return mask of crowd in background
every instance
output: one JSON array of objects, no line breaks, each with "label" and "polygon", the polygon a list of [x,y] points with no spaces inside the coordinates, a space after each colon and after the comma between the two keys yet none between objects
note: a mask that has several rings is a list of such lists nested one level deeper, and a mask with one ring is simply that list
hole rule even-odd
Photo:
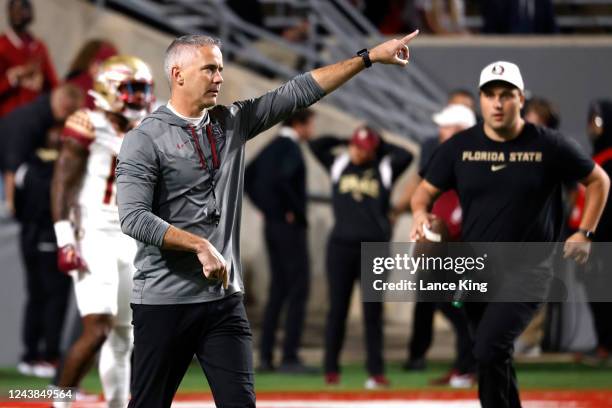
[{"label": "crowd in background", "polygon": [[[255,160],[247,172],[246,190],[266,218],[265,237],[270,257],[274,285],[285,284],[283,291],[270,289],[262,330],[260,371],[279,369],[288,373],[312,372],[298,356],[309,289],[309,265],[306,241],[307,215],[306,169],[298,143],[306,142],[324,168],[330,172],[335,223],[328,246],[327,277],[331,292],[325,339],[325,380],[330,386],[339,382],[339,360],[352,288],[359,272],[359,241],[390,241],[393,217],[406,211],[411,189],[407,186],[403,204],[391,205],[390,194],[397,178],[412,162],[410,153],[385,141],[378,130],[362,126],[356,128],[350,137],[338,138],[332,135],[313,138],[313,112],[303,112],[284,123],[279,135],[261,155],[282,158],[279,172],[260,163],[271,163],[270,159]],[[10,27],[0,38],[0,167],[3,175],[3,209],[20,223],[20,248],[26,275],[27,295],[22,336],[24,346],[21,371],[28,375],[53,376],[61,353],[59,342],[72,281],[57,269],[55,244],[48,197],[63,124],[67,117],[81,107],[93,108],[93,101],[88,93],[100,64],[120,51],[109,40],[93,39],[82,45],[63,80],[58,77],[44,42],[29,31],[33,10],[28,0],[9,0],[8,5]],[[480,9],[483,20],[482,33],[558,33],[552,0],[527,1],[395,0],[351,0],[382,33],[406,32],[418,27],[435,34],[467,34],[466,10]],[[417,304],[406,370],[423,370],[426,366],[426,353],[432,339],[432,315],[440,309],[451,322],[457,337],[457,358],[450,373],[437,383],[471,387],[475,375],[468,330],[460,311],[447,305]],[[450,92],[448,104],[433,118],[440,130],[422,146],[421,165],[438,145],[460,130],[477,122],[476,103],[469,91]],[[382,356],[383,309],[381,304],[369,304],[363,310],[366,329],[367,368],[373,379],[370,389],[387,385]],[[612,101],[595,101],[590,109],[587,126],[596,157],[612,147]],[[608,305],[592,303],[592,309],[599,342],[598,348],[584,357],[593,361],[608,359],[612,344]],[[532,98],[525,108],[525,118],[530,122],[553,128],[559,127],[560,117],[553,104],[542,98]],[[566,235],[575,227],[571,218],[579,211],[581,192],[577,186],[566,186],[563,228]],[[460,234],[460,211],[456,197],[448,196],[440,203],[439,212],[457,239]],[[287,307],[283,363],[277,368],[273,352],[282,307]],[[542,323],[530,329],[537,333],[518,347],[523,351],[540,346]],[[288,39],[299,39],[304,32],[304,25],[285,32]],[[608,205],[602,228],[607,229],[612,215]],[[356,222],[365,209],[376,216]],[[609,161],[600,163],[608,173],[612,173]],[[256,173],[274,174],[274,178],[256,177]]]},{"label": "crowd in background", "polygon": [[[485,34],[550,34],[558,31],[552,0],[523,1],[515,0],[494,0],[480,1],[458,0],[394,0],[386,1],[354,0],[353,3],[363,11],[373,24],[379,28],[381,32],[388,34],[412,30],[418,27],[431,34],[448,35],[467,34],[471,31],[478,31]],[[468,28],[466,17],[468,12],[482,17],[482,27],[478,30]]]},{"label": "crowd in background", "polygon": [[[546,34],[569,33],[601,33],[610,32],[610,26],[593,24],[599,16],[610,14],[612,5],[601,2],[583,2],[567,3],[550,0],[370,0],[347,0],[358,10],[382,33],[388,35],[411,31],[418,28],[423,32],[436,35],[497,34]],[[266,22],[266,14],[277,15],[300,16],[300,10],[287,6],[257,4],[257,1],[250,1],[249,14],[243,16],[248,22]],[[570,22],[566,25],[560,25],[558,19],[562,16],[582,16],[591,21],[584,24]],[[299,26],[302,33],[307,24],[306,20]]]}]

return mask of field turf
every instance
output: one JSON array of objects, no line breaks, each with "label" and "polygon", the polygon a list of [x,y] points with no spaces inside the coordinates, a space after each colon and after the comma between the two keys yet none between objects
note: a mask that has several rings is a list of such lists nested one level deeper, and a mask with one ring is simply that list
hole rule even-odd
[{"label": "field turf", "polygon": [[[612,368],[594,368],[568,363],[525,363],[516,365],[521,390],[612,390]],[[324,387],[323,375],[256,374],[256,391],[292,391],[315,392],[320,391],[339,392],[363,390],[363,384],[367,376],[361,365],[351,364],[343,368],[341,385],[333,388]],[[432,387],[428,385],[429,380],[440,376],[446,372],[448,365],[443,363],[432,363],[425,372],[404,372],[398,364],[388,364],[387,374],[392,383],[391,390],[427,390],[431,391],[445,389],[441,387]],[[48,384],[48,380],[22,376],[13,368],[0,368],[0,395],[6,395],[7,389],[42,389]],[[207,392],[209,389],[199,366],[194,362],[188,371],[179,389],[179,393]],[[91,393],[100,393],[101,389],[96,370],[92,369],[82,384],[82,388]]]}]

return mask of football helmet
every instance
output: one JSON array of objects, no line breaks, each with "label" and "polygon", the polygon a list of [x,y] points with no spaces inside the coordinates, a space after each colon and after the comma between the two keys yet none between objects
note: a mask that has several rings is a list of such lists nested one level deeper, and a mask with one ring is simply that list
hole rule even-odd
[{"label": "football helmet", "polygon": [[118,55],[109,58],[102,63],[95,78],[93,88],[89,93],[93,98],[96,107],[102,110],[117,113],[132,121],[139,121],[150,112],[155,99],[153,93],[153,77],[149,66],[142,60],[134,56]]}]

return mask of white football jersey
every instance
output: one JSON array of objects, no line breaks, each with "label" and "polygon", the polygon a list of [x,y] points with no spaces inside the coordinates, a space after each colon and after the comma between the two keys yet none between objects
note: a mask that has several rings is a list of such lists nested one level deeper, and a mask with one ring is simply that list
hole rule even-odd
[{"label": "white football jersey", "polygon": [[99,224],[118,227],[119,223],[116,195],[115,169],[124,134],[116,131],[103,112],[83,109],[73,114],[66,122],[64,130],[64,137],[74,139],[90,150],[80,192],[78,198],[82,217]]}]

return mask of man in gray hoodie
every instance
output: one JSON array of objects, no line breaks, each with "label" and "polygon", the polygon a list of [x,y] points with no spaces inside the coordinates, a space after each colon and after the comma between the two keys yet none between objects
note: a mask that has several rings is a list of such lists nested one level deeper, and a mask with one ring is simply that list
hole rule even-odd
[{"label": "man in gray hoodie", "polygon": [[145,118],[141,125],[126,135],[119,155],[117,169],[118,203],[122,231],[138,240],[132,300],[135,341],[131,407],[170,407],[174,395],[195,353],[210,385],[216,405],[221,408],[255,406],[251,331],[242,302],[243,285],[239,252],[239,238],[246,141],[281,121],[297,110],[311,105],[373,63],[407,65],[409,56],[407,44],[417,35],[417,31],[403,38],[390,40],[347,60],[303,74],[258,98],[236,102],[228,106],[215,105],[222,81],[223,60],[218,40],[198,34],[175,38],[166,51],[164,66],[171,88],[171,98],[167,104]]}]

